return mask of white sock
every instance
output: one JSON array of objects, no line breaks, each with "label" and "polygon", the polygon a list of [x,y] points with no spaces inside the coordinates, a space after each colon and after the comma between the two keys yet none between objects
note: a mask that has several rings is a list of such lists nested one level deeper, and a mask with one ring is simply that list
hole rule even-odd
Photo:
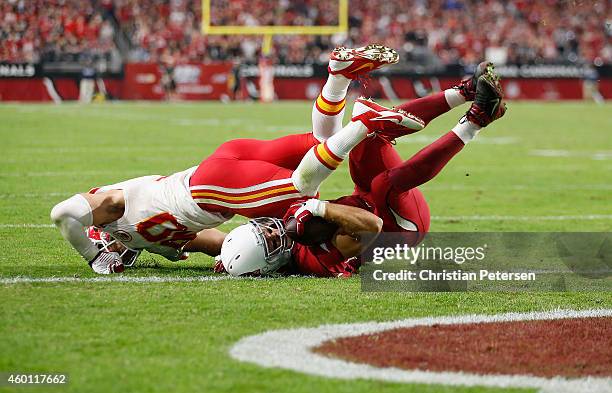
[{"label": "white sock", "polygon": [[307,152],[292,175],[293,183],[297,190],[303,194],[309,196],[314,196],[317,192],[320,185],[340,164],[348,155],[352,149],[364,139],[368,132],[367,128],[360,122],[350,122],[348,125],[332,136],[324,143],[319,144],[315,146]]},{"label": "white sock", "polygon": [[367,127],[361,121],[353,122],[351,121],[350,123],[332,136],[327,140],[326,144],[330,151],[339,158],[344,159],[348,156],[351,150],[364,139],[368,133]]},{"label": "white sock", "polygon": [[321,144],[310,149],[305,155],[292,175],[293,184],[300,193],[307,196],[315,196],[321,183],[332,173],[334,169],[329,168],[323,164],[321,162],[316,156],[315,151]]},{"label": "white sock", "polygon": [[481,128],[480,126],[473,123],[469,121],[464,117],[459,122],[456,126],[452,128],[452,131],[462,140],[465,145],[475,138]]},{"label": "white sock", "polygon": [[341,129],[345,111],[344,107],[338,114],[332,115],[323,114],[318,108],[316,103],[314,103],[312,111],[312,119],[313,135],[318,141],[323,142],[333,135]]},{"label": "white sock", "polygon": [[459,92],[459,90],[451,88],[452,89],[448,89],[444,90],[444,92],[445,98],[448,104],[451,109],[461,105],[465,103],[466,101],[465,97]]},{"label": "white sock", "polygon": [[330,74],[319,96],[313,105],[312,116],[313,133],[316,139],[320,141],[324,141],[342,128],[342,122],[344,115],[345,99],[351,80],[341,75],[332,75]]},{"label": "white sock", "polygon": [[321,93],[324,98],[329,101],[336,102],[343,100],[346,96],[351,80],[341,75],[332,75],[330,74],[323,88]]}]

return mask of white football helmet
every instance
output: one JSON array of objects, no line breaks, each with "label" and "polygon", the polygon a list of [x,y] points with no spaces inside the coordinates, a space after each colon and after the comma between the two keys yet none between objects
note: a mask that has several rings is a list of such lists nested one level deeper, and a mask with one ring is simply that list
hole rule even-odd
[{"label": "white football helmet", "polygon": [[266,217],[251,220],[247,223],[236,228],[229,233],[224,240],[221,251],[220,259],[226,271],[233,276],[239,276],[245,274],[263,275],[272,273],[290,261],[292,243],[286,234],[283,221],[279,219]]},{"label": "white football helmet", "polygon": [[91,226],[85,229],[88,237],[99,249],[108,252],[117,252],[121,258],[124,266],[129,267],[133,266],[141,251],[129,248],[106,232],[105,232],[94,226]]}]

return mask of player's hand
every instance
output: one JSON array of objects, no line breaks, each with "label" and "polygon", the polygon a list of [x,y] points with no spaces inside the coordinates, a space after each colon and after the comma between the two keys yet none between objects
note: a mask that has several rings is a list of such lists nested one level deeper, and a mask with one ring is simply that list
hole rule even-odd
[{"label": "player's hand", "polygon": [[327,204],[327,202],[316,199],[309,199],[295,212],[294,216],[296,220],[296,231],[298,235],[303,235],[305,228],[306,224],[313,216],[324,217]]},{"label": "player's hand", "polygon": [[96,273],[101,274],[121,273],[125,270],[125,266],[124,266],[120,256],[117,252],[112,252],[100,251],[98,254],[89,264]]}]

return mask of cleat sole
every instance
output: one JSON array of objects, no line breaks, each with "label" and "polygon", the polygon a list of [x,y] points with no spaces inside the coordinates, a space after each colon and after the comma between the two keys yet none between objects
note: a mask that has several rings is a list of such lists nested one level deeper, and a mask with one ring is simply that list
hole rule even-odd
[{"label": "cleat sole", "polygon": [[332,58],[341,61],[349,61],[358,58],[362,58],[386,64],[396,64],[399,60],[399,55],[396,50],[393,49],[380,44],[371,44],[364,47],[353,49],[342,47],[335,48],[332,52]]}]

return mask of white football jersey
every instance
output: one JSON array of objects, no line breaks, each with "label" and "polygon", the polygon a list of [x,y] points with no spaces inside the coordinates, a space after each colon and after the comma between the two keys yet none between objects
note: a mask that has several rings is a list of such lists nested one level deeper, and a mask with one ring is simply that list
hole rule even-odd
[{"label": "white football jersey", "polygon": [[180,256],[182,247],[189,241],[195,238],[196,234],[203,229],[216,227],[231,218],[220,213],[208,212],[201,209],[193,200],[189,187],[189,180],[196,167],[165,177],[156,175],[140,177],[115,184],[94,189],[89,192],[96,193],[119,189],[123,190],[125,201],[125,209],[124,214],[120,219],[101,228],[129,248],[148,251],[165,257],[172,260],[177,260]]}]

